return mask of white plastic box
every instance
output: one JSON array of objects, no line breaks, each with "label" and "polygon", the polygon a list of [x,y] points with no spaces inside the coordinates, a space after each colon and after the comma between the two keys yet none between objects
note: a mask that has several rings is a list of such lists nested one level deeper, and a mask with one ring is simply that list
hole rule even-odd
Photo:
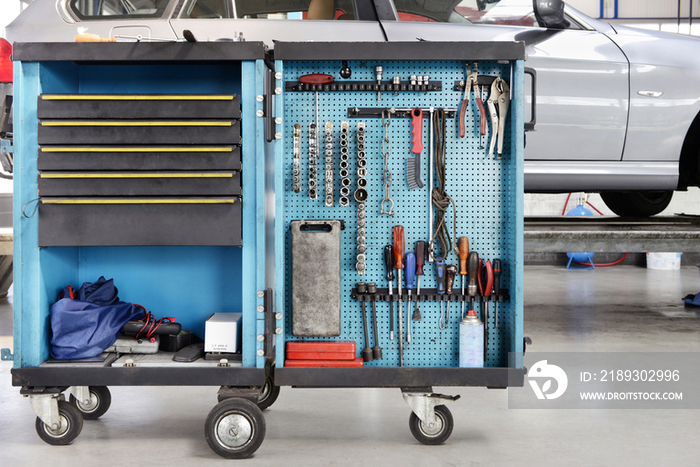
[{"label": "white plastic box", "polygon": [[677,252],[648,252],[646,255],[648,269],[661,270],[679,270],[681,266],[681,253]]},{"label": "white plastic box", "polygon": [[242,313],[213,313],[207,320],[205,324],[205,337],[204,352],[230,353],[235,353],[240,352],[242,332]]}]

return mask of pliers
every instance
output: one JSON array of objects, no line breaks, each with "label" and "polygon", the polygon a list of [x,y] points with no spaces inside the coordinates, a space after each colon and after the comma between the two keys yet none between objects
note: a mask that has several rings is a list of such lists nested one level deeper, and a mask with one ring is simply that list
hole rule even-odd
[{"label": "pliers", "polygon": [[480,135],[486,135],[486,113],[482,99],[479,90],[477,68],[478,70],[478,62],[474,62],[474,71],[472,74],[468,61],[466,64],[466,78],[464,82],[464,97],[460,107],[459,117],[460,137],[465,137],[465,130],[466,124],[465,120],[466,116],[466,112],[470,102],[472,89],[475,94],[475,98],[480,114]]},{"label": "pliers", "polygon": [[510,100],[510,91],[509,86],[506,81],[499,77],[494,80],[489,98],[487,102],[490,114],[492,127],[492,138],[489,151],[489,156],[493,156],[497,138],[498,140],[497,159],[502,159],[503,146],[505,135],[505,126]]}]

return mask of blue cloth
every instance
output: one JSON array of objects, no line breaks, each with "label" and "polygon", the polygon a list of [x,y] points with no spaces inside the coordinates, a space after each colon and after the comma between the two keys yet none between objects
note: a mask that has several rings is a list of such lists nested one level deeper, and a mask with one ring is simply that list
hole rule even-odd
[{"label": "blue cloth", "polygon": [[700,293],[699,293],[695,295],[689,295],[685,297],[685,302],[684,302],[686,306],[696,306],[700,307]]},{"label": "blue cloth", "polygon": [[112,279],[106,280],[101,276],[95,283],[84,283],[77,294],[78,299],[62,298],[51,306],[50,317],[52,333],[50,353],[54,359],[79,359],[97,356],[114,343],[119,335],[119,331],[127,321],[134,319],[141,319],[144,315],[143,309],[130,303],[120,301],[117,295],[118,291],[114,285]]}]

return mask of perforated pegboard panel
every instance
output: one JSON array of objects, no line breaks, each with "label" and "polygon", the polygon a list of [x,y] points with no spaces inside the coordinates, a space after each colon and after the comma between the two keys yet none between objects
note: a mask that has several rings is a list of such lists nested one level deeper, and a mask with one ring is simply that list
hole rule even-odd
[{"label": "perforated pegboard panel", "polygon": [[[315,92],[284,92],[283,135],[285,245],[287,252],[290,246],[289,221],[300,219],[342,219],[347,227],[341,234],[341,335],[335,339],[356,341],[359,356],[365,345],[360,303],[351,298],[351,289],[360,281],[377,283],[378,288],[387,288],[383,258],[384,245],[391,244],[393,225],[404,225],[407,251],[413,251],[417,240],[429,240],[429,116],[424,114],[423,151],[420,156],[423,189],[410,190],[407,184],[406,171],[407,157],[412,156],[410,118],[392,118],[389,128],[391,147],[389,165],[392,175],[391,197],[395,203],[395,216],[380,215],[380,204],[384,196],[382,142],[384,135],[381,118],[348,118],[348,107],[445,108],[458,110],[464,93],[454,90],[454,83],[465,78],[465,62],[419,61],[371,62],[349,62],[353,74],[349,80],[376,81],[375,66],[382,65],[384,82],[398,75],[404,82],[412,75],[427,75],[442,82],[442,91],[419,94],[415,92],[383,92],[379,103],[376,92],[318,92],[318,120],[322,139],[324,123],[329,120],[334,124],[334,207],[325,207],[323,197],[325,187],[323,142],[318,160],[318,199],[310,200],[308,192],[308,125],[315,120],[316,96]],[[511,155],[511,115],[509,111],[503,160],[487,158],[489,140],[484,139],[484,149],[479,147],[478,125],[474,125],[476,106],[473,100],[467,114],[467,135],[460,139],[457,118],[447,119],[447,193],[454,199],[457,209],[457,237],[468,236],[471,250],[477,251],[483,260],[499,258],[503,261],[502,287],[515,292],[516,235],[522,235],[514,222],[516,211],[516,162]],[[404,366],[457,366],[461,305],[452,302],[446,330],[439,330],[440,306],[434,302],[420,302],[422,321],[411,321],[412,343],[404,342]],[[358,121],[366,123],[367,174],[369,197],[366,203],[367,272],[359,276],[355,270],[356,258],[357,204],[352,198],[349,207],[339,207],[340,124],[344,119],[350,122],[350,164],[351,196],[357,186],[357,147],[355,138]],[[503,367],[508,365],[508,353],[520,348],[515,342],[515,308],[512,300],[498,304],[499,324],[495,326],[494,302],[490,302],[490,330],[486,366]],[[389,303],[377,302],[379,344],[383,350],[383,359],[364,364],[368,366],[399,366],[398,334],[393,341],[389,339]],[[284,62],[283,81],[297,81],[302,74],[328,73],[340,81],[340,61]],[[292,186],[293,127],[296,123],[301,125],[301,193],[293,193]],[[511,63],[483,62],[479,62],[479,74],[500,76],[511,84]],[[288,260],[285,273],[286,307],[285,340],[302,340],[291,335],[291,272]],[[436,287],[433,263],[426,263],[421,281],[421,289]],[[376,344],[371,325],[371,304],[367,303],[370,348]],[[404,336],[415,302],[408,310],[405,302],[403,308]],[[447,257],[447,263],[459,265],[454,249]],[[446,216],[451,233],[453,217],[451,207]],[[398,305],[395,301],[393,308],[397,335]],[[461,276],[455,280],[455,289],[461,289]],[[304,338],[303,340],[328,340],[328,338]]]}]

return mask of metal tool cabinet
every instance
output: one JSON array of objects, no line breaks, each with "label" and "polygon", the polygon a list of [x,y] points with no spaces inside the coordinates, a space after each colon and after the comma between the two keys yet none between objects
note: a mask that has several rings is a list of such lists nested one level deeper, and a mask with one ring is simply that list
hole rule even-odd
[{"label": "metal tool cabinet", "polygon": [[[206,440],[219,455],[231,458],[248,457],[264,440],[265,426],[261,410],[274,402],[280,387],[399,387],[413,411],[411,424],[434,428],[419,441],[443,442],[452,430],[452,418],[443,406],[457,398],[432,393],[432,386],[481,386],[497,388],[523,384],[522,354],[523,156],[523,45],[519,43],[416,43],[276,43],[274,55],[260,43],[16,44],[14,49],[17,117],[14,198],[15,268],[14,347],[12,378],[36,411],[38,435],[51,444],[68,444],[79,434],[83,418],[97,418],[108,406],[108,385],[220,385],[219,402],[206,419]],[[511,84],[512,98],[503,160],[487,159],[478,144],[472,108],[468,113],[467,138],[457,138],[456,117],[448,121],[449,192],[458,202],[458,235],[469,235],[475,249],[490,257],[502,257],[509,299],[502,304],[498,332],[493,334],[484,368],[457,368],[459,297],[452,297],[453,311],[446,330],[437,329],[438,303],[426,293],[422,321],[415,323],[413,343],[406,347],[405,367],[398,367],[397,341],[388,341],[388,307],[380,296],[377,307],[384,358],[360,368],[285,368],[285,341],[296,340],[291,327],[290,221],[302,219],[336,219],[344,221],[341,258],[341,335],[330,339],[364,341],[355,283],[362,280],[384,286],[381,252],[395,223],[407,226],[407,245],[427,237],[428,190],[408,190],[403,166],[409,151],[409,119],[395,115],[391,122],[394,217],[379,215],[383,162],[381,117],[362,113],[371,108],[460,107],[466,61],[479,61],[480,73],[501,76]],[[186,328],[203,337],[204,320],[215,311],[243,312],[242,365],[213,361],[185,364],[154,365],[112,358],[102,363],[48,363],[50,306],[63,286],[94,280],[101,275],[114,278],[122,299],[139,303],[161,316],[174,316]],[[297,122],[305,131],[315,118],[316,90],[294,88],[301,75],[312,73],[338,74],[343,59],[353,68],[346,88],[318,88],[319,123],[364,122],[367,128],[368,198],[367,273],[361,277],[355,271],[356,202],[340,208],[334,188],[335,207],[325,207],[321,180],[318,200],[310,200],[304,184],[300,193],[292,192],[292,135]],[[188,118],[190,128],[114,130],[114,121],[177,121]],[[407,77],[418,73],[431,76],[432,85],[419,96]],[[214,96],[240,97],[240,112],[218,108]],[[426,119],[421,169],[425,185],[428,181],[428,124]],[[87,117],[79,102],[112,98],[114,105],[95,105]],[[382,101],[378,103],[374,66],[383,65]],[[187,174],[224,173],[229,178],[207,182]],[[435,287],[428,262],[423,287]],[[151,180],[175,172],[179,180]],[[144,184],[119,175],[138,173]],[[393,88],[390,79],[400,74],[403,83]],[[182,107],[182,96],[200,103]],[[215,124],[227,121],[223,134]],[[338,152],[333,163],[337,176]]]}]

